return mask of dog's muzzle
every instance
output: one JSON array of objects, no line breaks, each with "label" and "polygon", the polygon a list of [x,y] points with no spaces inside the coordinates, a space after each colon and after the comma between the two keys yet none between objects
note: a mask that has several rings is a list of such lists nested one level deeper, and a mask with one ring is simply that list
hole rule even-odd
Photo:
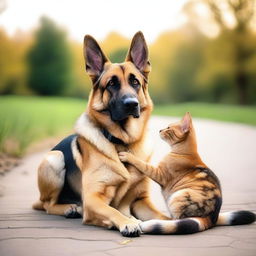
[{"label": "dog's muzzle", "polygon": [[126,98],[123,100],[123,104],[125,109],[128,114],[133,116],[135,118],[139,118],[140,113],[139,112],[139,103],[137,99],[138,98],[132,97],[128,97],[130,98]]},{"label": "dog's muzzle", "polygon": [[110,113],[111,113],[111,117],[113,121],[120,121],[125,119],[129,117],[129,116],[133,116],[135,118],[139,118],[140,116],[140,107],[138,99],[136,97],[129,95],[125,95],[119,99],[112,102],[111,103],[109,107]]}]

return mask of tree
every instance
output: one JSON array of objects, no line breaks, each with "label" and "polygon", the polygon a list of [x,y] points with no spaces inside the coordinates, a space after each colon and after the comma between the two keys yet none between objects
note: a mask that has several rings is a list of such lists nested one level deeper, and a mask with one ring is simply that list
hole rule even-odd
[{"label": "tree", "polygon": [[24,94],[28,93],[26,86],[26,74],[27,66],[25,61],[26,57],[27,49],[29,48],[31,40],[27,35],[22,33],[23,32],[17,31],[13,37],[9,37],[4,30],[0,28],[0,94],[14,94],[12,93]]},{"label": "tree", "polygon": [[199,96],[197,83],[198,85],[197,77],[200,69],[202,68],[204,59],[203,58],[203,50],[205,46],[205,37],[199,32],[197,28],[190,24],[186,24],[180,29],[181,37],[179,44],[176,46],[174,54],[172,59],[169,64],[168,79],[170,98],[173,102],[180,102],[193,101],[197,100]]},{"label": "tree", "polygon": [[110,59],[112,63],[120,63],[124,62],[125,59],[127,54],[127,49],[125,48],[119,48],[113,52],[112,51],[109,55],[109,59]]},{"label": "tree", "polygon": [[202,5],[207,8],[211,22],[215,23],[221,35],[225,36],[231,43],[234,50],[232,61],[233,67],[234,79],[237,90],[239,104],[248,104],[249,98],[250,75],[247,68],[249,60],[252,56],[256,54],[255,45],[251,43],[252,33],[252,25],[256,15],[256,0],[200,0],[198,1],[191,1],[186,5],[185,10],[189,15],[192,20],[202,27],[207,22],[203,22],[195,13],[194,6]]},{"label": "tree", "polygon": [[70,81],[71,73],[71,59],[70,50],[67,42],[66,33],[56,25],[53,21],[46,17],[42,17],[40,21],[40,26],[35,35],[35,43],[28,53],[28,58],[29,72],[28,83],[30,88],[35,92],[41,95],[58,95],[64,92],[65,89]]}]

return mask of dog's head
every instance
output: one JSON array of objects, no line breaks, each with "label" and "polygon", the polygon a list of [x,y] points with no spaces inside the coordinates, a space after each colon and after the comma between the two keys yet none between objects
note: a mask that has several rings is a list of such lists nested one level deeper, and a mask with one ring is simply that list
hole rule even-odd
[{"label": "dog's head", "polygon": [[143,34],[139,31],[133,38],[125,62],[121,63],[111,63],[101,49],[99,45],[93,37],[86,35],[84,39],[84,54],[86,66],[86,70],[92,80],[93,85],[92,96],[93,101],[91,107],[96,111],[110,115],[112,121],[119,122],[127,119],[128,117],[139,118],[142,110],[147,105],[145,94],[147,91],[147,82],[148,74],[150,71],[150,64],[148,60],[148,49]]}]

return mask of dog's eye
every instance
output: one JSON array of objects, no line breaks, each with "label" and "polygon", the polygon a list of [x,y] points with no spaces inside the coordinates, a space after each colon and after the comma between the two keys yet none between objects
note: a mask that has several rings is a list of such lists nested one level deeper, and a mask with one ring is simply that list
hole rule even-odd
[{"label": "dog's eye", "polygon": [[139,81],[137,79],[133,79],[132,82],[133,85],[139,85]]},{"label": "dog's eye", "polygon": [[110,80],[108,83],[109,86],[114,86],[114,84],[115,84],[113,80]]},{"label": "dog's eye", "polygon": [[134,74],[130,74],[129,79],[129,84],[136,89],[138,89],[140,85],[140,83],[138,79],[136,78]]},{"label": "dog's eye", "polygon": [[135,78],[133,79],[132,79],[130,83],[131,83],[131,84],[134,88],[138,88],[140,84],[138,80]]},{"label": "dog's eye", "polygon": [[116,76],[112,76],[114,77],[111,77],[107,83],[106,88],[110,90],[119,90],[120,88],[120,83],[117,77]]}]

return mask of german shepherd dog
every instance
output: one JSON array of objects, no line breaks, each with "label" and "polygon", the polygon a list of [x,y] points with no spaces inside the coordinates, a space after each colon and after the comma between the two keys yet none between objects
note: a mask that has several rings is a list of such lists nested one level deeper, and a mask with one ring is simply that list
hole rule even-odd
[{"label": "german shepherd dog", "polygon": [[92,87],[86,112],[81,115],[75,126],[75,133],[62,141],[47,154],[41,163],[38,170],[38,184],[40,192],[40,200],[32,206],[36,210],[44,210],[49,214],[62,215],[70,218],[83,217],[83,223],[111,228],[117,228],[123,236],[140,236],[139,222],[151,219],[168,219],[152,205],[149,199],[148,178],[131,165],[121,163],[117,152],[124,151],[129,151],[144,161],[148,161],[151,153],[147,144],[147,125],[153,106],[152,102],[148,93],[148,75],[151,69],[148,57],[148,49],[143,34],[139,31],[133,38],[125,62],[119,64],[113,63],[107,58],[94,38],[86,34],[84,40],[84,54],[87,72],[92,80]]}]

